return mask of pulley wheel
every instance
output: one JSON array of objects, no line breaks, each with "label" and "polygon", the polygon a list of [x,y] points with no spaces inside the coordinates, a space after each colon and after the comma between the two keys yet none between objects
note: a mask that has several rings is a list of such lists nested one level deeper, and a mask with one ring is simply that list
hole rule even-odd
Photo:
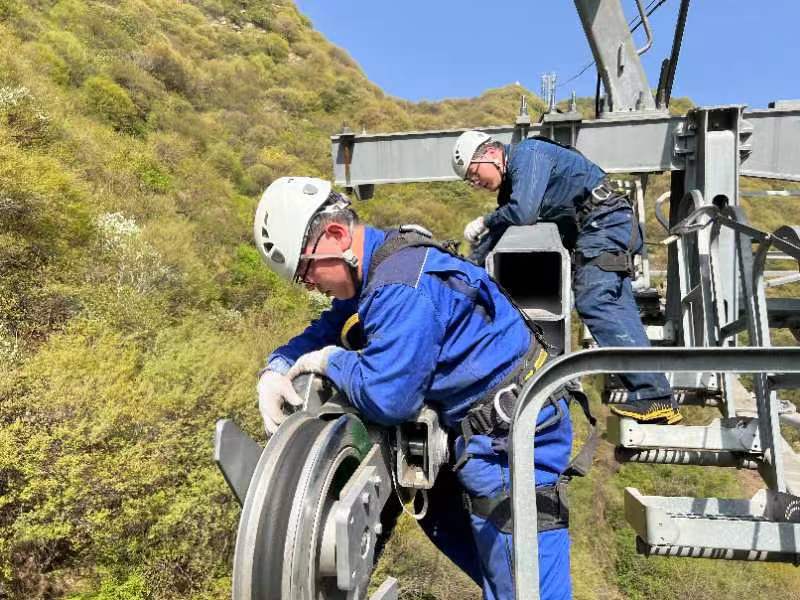
[{"label": "pulley wheel", "polygon": [[324,533],[332,505],[339,499],[339,492],[357,468],[370,446],[367,430],[358,418],[352,415],[344,415],[333,421],[324,421],[300,412],[289,417],[270,439],[254,472],[243,508],[237,539],[233,571],[233,600],[331,600],[364,598],[365,590],[342,591],[338,589],[334,563],[333,539]]}]

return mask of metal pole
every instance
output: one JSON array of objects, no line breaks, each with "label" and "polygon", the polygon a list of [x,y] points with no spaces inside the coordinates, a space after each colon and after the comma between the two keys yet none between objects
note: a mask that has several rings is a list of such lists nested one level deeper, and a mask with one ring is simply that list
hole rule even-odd
[{"label": "metal pole", "polygon": [[687,17],[690,0],[682,0],[675,32],[671,54],[670,56],[664,94],[665,104],[668,108],[670,102],[672,87],[674,81],[675,73]]},{"label": "metal pole", "polygon": [[647,40],[646,45],[637,50],[637,54],[641,55],[648,51],[653,46],[653,37],[652,32],[647,15],[642,5],[641,0],[636,0],[637,7],[640,15],[641,21],[644,26]]}]

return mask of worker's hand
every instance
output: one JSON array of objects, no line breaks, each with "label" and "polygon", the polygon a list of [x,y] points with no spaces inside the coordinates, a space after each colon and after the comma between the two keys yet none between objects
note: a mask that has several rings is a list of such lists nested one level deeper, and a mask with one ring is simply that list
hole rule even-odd
[{"label": "worker's hand", "polygon": [[320,375],[325,375],[329,359],[333,354],[343,351],[340,347],[331,345],[315,351],[307,353],[299,357],[287,374],[287,377],[292,380],[301,374],[308,373],[312,373]]},{"label": "worker's hand", "polygon": [[257,386],[259,408],[265,424],[265,429],[271,436],[282,422],[287,418],[289,413],[285,411],[286,404],[298,407],[302,405],[303,401],[292,385],[291,379],[287,376],[270,370],[265,370],[260,377]]},{"label": "worker's hand", "polygon": [[483,216],[481,216],[467,224],[464,231],[464,237],[473,247],[488,230]]}]

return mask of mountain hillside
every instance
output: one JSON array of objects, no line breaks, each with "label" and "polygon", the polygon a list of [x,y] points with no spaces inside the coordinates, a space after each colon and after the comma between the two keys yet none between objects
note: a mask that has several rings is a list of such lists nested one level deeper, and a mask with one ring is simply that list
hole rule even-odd
[{"label": "mountain hillside", "polygon": [[[475,99],[412,103],[385,96],[342,49],[330,44],[288,0],[0,0],[0,307],[0,598],[98,600],[224,599],[230,597],[230,570],[239,508],[210,458],[215,419],[230,416],[260,439],[263,434],[254,395],[255,374],[269,350],[289,338],[325,306],[316,298],[279,280],[263,267],[250,239],[252,214],[261,191],[276,177],[292,174],[329,176],[329,136],[346,124],[371,131],[475,126],[513,122],[520,94],[526,94],[533,112],[543,107],[533,94],[515,85],[490,91]],[[643,559],[633,552],[633,533],[621,524],[621,491],[623,484],[666,493],[745,494],[751,482],[735,473],[616,465],[606,445],[591,478],[574,486],[574,571],[576,598],[800,597],[800,574],[784,566]],[[357,207],[365,220],[380,226],[419,221],[441,237],[460,237],[464,223],[490,208],[493,200],[457,184],[379,187],[374,199]],[[406,598],[478,598],[478,590],[431,549],[410,520],[403,520],[386,553],[380,572],[400,576]]]}]

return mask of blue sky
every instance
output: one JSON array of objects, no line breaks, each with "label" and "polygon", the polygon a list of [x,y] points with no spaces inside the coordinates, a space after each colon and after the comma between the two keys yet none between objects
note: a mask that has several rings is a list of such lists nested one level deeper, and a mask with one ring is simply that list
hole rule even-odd
[{"label": "blue sky", "polygon": [[[391,95],[410,100],[474,97],[487,89],[517,82],[538,93],[541,73],[555,70],[561,83],[578,73],[592,58],[572,0],[497,0],[491,2],[472,0],[295,0],[300,9],[327,39],[346,50],[359,63],[369,79]],[[694,0],[691,4],[672,96],[690,96],[697,104],[710,105],[740,103],[763,108],[773,99],[800,99],[800,32],[800,0]],[[643,57],[652,88],[656,86],[661,61],[669,55],[679,0],[668,0],[650,17],[656,39],[653,48]],[[592,67],[582,76],[558,89],[559,100],[568,96],[572,88],[581,96],[594,95],[595,72]],[[635,1],[623,0],[623,5],[630,19],[636,15]],[[636,40],[644,40],[641,27]]]}]

